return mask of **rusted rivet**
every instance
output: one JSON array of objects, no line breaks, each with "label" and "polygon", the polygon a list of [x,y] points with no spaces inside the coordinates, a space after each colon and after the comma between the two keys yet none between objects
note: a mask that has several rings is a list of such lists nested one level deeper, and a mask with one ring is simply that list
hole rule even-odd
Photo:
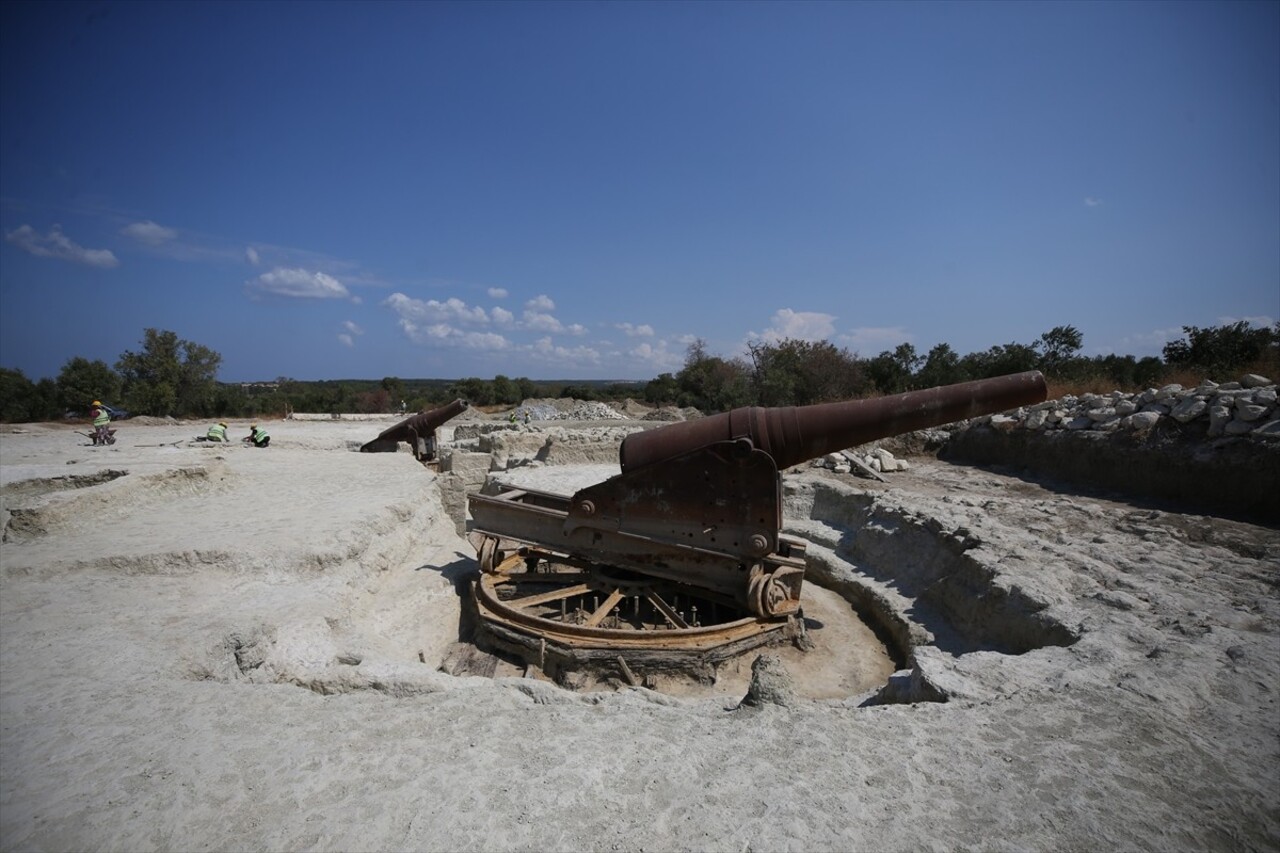
[{"label": "rusted rivet", "polygon": [[768,547],[768,539],[762,534],[757,533],[751,536],[749,542],[751,549],[754,553],[763,553]]},{"label": "rusted rivet", "polygon": [[584,515],[593,515],[596,509],[594,504],[591,500],[584,500],[580,502],[579,508]]}]

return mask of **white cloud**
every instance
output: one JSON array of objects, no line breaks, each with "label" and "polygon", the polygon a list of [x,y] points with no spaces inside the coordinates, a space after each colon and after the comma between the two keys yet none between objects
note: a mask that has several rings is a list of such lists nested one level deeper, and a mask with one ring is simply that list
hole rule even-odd
[{"label": "white cloud", "polygon": [[887,350],[895,349],[899,344],[913,342],[913,336],[902,327],[859,327],[837,338],[837,343],[847,347],[857,355],[869,358]]},{"label": "white cloud", "polygon": [[624,322],[615,324],[615,327],[623,331],[629,337],[652,337],[655,333],[653,328],[647,324],[641,325],[634,325],[630,323]]},{"label": "white cloud", "polygon": [[416,343],[432,346],[458,347],[472,350],[491,351],[503,351],[511,348],[511,343],[499,333],[463,330],[459,325],[484,325],[490,321],[483,308],[468,306],[462,301],[453,297],[442,302],[434,300],[417,300],[397,291],[381,303],[399,316],[398,324],[407,337]]},{"label": "white cloud", "polygon": [[348,347],[354,347],[354,341],[351,335],[347,334],[339,334],[337,337],[339,341]]},{"label": "white cloud", "polygon": [[585,326],[575,323],[566,327],[566,331],[570,334],[576,336],[580,336],[586,334],[588,330]]},{"label": "white cloud", "polygon": [[303,298],[346,298],[350,296],[346,287],[338,280],[324,272],[315,272],[299,268],[295,269],[277,268],[259,276],[255,286],[262,291],[281,296]]},{"label": "white cloud", "polygon": [[1103,205],[1102,199],[1094,197],[1085,197],[1083,201],[1087,207],[1094,207]]},{"label": "white cloud", "polygon": [[162,226],[150,220],[133,223],[122,229],[120,233],[146,244],[154,246],[173,240],[177,236],[177,232],[173,229]]},{"label": "white cloud", "polygon": [[564,332],[564,326],[552,315],[531,310],[526,310],[523,315],[522,322],[523,327],[534,331],[547,332]]},{"label": "white cloud", "polygon": [[806,341],[819,341],[828,339],[835,331],[834,321],[836,316],[817,312],[796,312],[786,307],[777,311],[771,319],[772,325],[757,337],[762,340],[772,342],[788,339],[794,339]]},{"label": "white cloud", "polygon": [[514,325],[515,319],[513,313],[500,307],[495,307],[489,311],[494,324],[504,328]]},{"label": "white cloud", "polygon": [[548,332],[557,333],[564,332],[565,328],[561,322],[548,312],[554,310],[555,304],[553,300],[545,294],[541,294],[526,302],[521,324],[522,327],[536,332]]},{"label": "white cloud", "polygon": [[645,341],[629,351],[628,355],[634,360],[642,363],[655,373],[666,372],[676,370],[683,365],[683,354],[671,352],[668,348],[668,343],[664,340],[658,340],[655,345]]},{"label": "white cloud", "polygon": [[258,252],[254,247],[250,246],[245,248],[245,255],[246,259],[251,265],[256,266],[260,264],[260,257]]},{"label": "white cloud", "polygon": [[427,325],[439,323],[455,323],[483,325],[489,323],[489,319],[484,309],[478,306],[470,307],[455,297],[443,301],[415,299],[396,291],[381,304],[388,306],[403,320],[408,320],[417,325]]},{"label": "white cloud", "polygon": [[6,234],[6,240],[16,245],[35,256],[61,259],[102,268],[113,268],[119,265],[119,261],[110,250],[101,250],[87,249],[75,243],[64,235],[59,224],[53,225],[47,235],[42,236],[29,225],[24,224],[17,229]]},{"label": "white cloud", "polygon": [[1124,336],[1114,345],[1103,345],[1085,348],[1086,352],[1093,355],[1121,354],[1142,357],[1161,354],[1164,345],[1169,342],[1180,339],[1185,335],[1180,327],[1135,333]]},{"label": "white cloud", "polygon": [[356,335],[361,335],[365,332],[361,327],[352,321],[348,320],[342,324],[349,334]]},{"label": "white cloud", "polygon": [[597,366],[601,365],[601,357],[599,352],[593,348],[585,346],[581,346],[569,348],[555,345],[550,337],[543,337],[534,342],[530,350],[531,355],[544,362],[551,362],[569,367]]},{"label": "white cloud", "polygon": [[506,289],[498,287],[492,287],[487,289],[487,294],[490,298],[497,299],[504,299],[509,295]]},{"label": "white cloud", "polygon": [[[1251,316],[1238,318],[1225,316],[1216,318],[1218,325],[1231,325],[1243,321],[1254,327],[1268,328],[1272,326],[1277,322],[1276,318],[1264,315],[1259,316]],[[1181,336],[1181,330],[1179,330],[1179,336]]]},{"label": "white cloud", "polygon": [[445,323],[420,325],[403,318],[398,322],[406,336],[416,343],[430,345],[488,351],[502,351],[510,348],[510,343],[500,334],[485,332],[469,331],[457,328]]}]

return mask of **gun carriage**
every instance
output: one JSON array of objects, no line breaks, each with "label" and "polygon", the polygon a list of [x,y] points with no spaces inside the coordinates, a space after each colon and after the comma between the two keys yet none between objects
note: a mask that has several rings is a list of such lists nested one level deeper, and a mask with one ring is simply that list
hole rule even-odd
[{"label": "gun carriage", "polygon": [[879,439],[1044,401],[1048,394],[1042,374],[1030,372],[871,399],[782,408],[751,407],[629,435],[618,452],[621,473],[568,496],[505,486],[496,495],[469,494],[470,540],[477,551],[481,572],[473,585],[480,641],[517,654],[552,675],[603,660],[631,674],[627,661],[648,667],[705,669],[758,645],[803,636],[800,601],[805,569],[805,541],[782,533],[782,469]]}]

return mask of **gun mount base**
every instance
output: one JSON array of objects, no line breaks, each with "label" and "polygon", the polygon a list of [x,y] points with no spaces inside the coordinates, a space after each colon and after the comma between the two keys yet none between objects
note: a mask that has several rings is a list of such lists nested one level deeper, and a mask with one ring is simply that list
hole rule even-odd
[{"label": "gun mount base", "polygon": [[719,665],[762,646],[792,642],[802,646],[805,640],[803,617],[798,613],[786,619],[762,619],[744,611],[732,597],[630,571],[596,566],[526,546],[507,554],[498,549],[498,542],[488,536],[481,544],[481,562],[489,565],[471,585],[477,613],[477,644],[515,655],[557,681],[569,680],[575,672],[616,675],[622,682],[638,686],[652,683],[656,676],[680,675],[711,684]]}]

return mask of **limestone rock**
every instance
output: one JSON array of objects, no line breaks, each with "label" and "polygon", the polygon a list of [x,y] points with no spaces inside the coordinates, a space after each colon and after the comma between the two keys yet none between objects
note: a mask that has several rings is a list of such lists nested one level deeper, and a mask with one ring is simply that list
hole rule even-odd
[{"label": "limestone rock", "polygon": [[1258,427],[1252,431],[1251,435],[1262,439],[1275,440],[1280,440],[1280,419],[1272,420]]},{"label": "limestone rock", "polygon": [[1130,418],[1130,425],[1136,429],[1149,429],[1157,424],[1161,415],[1156,412],[1146,411],[1133,414]]},{"label": "limestone rock", "polygon": [[752,664],[752,677],[748,691],[741,704],[746,706],[757,707],[769,704],[792,708],[796,701],[795,687],[792,678],[785,668],[780,658],[773,654],[760,654]]},{"label": "limestone rock", "polygon": [[1208,435],[1214,437],[1222,435],[1226,425],[1232,418],[1230,410],[1226,407],[1221,405],[1216,405],[1209,408],[1209,415],[1210,421]]},{"label": "limestone rock", "polygon": [[1267,412],[1267,407],[1265,406],[1249,403],[1237,407],[1236,415],[1240,420],[1247,421],[1256,421],[1263,417]]},{"label": "limestone rock", "polygon": [[1206,401],[1198,397],[1192,396],[1184,399],[1171,410],[1170,416],[1181,423],[1188,423],[1206,411],[1207,407]]}]

